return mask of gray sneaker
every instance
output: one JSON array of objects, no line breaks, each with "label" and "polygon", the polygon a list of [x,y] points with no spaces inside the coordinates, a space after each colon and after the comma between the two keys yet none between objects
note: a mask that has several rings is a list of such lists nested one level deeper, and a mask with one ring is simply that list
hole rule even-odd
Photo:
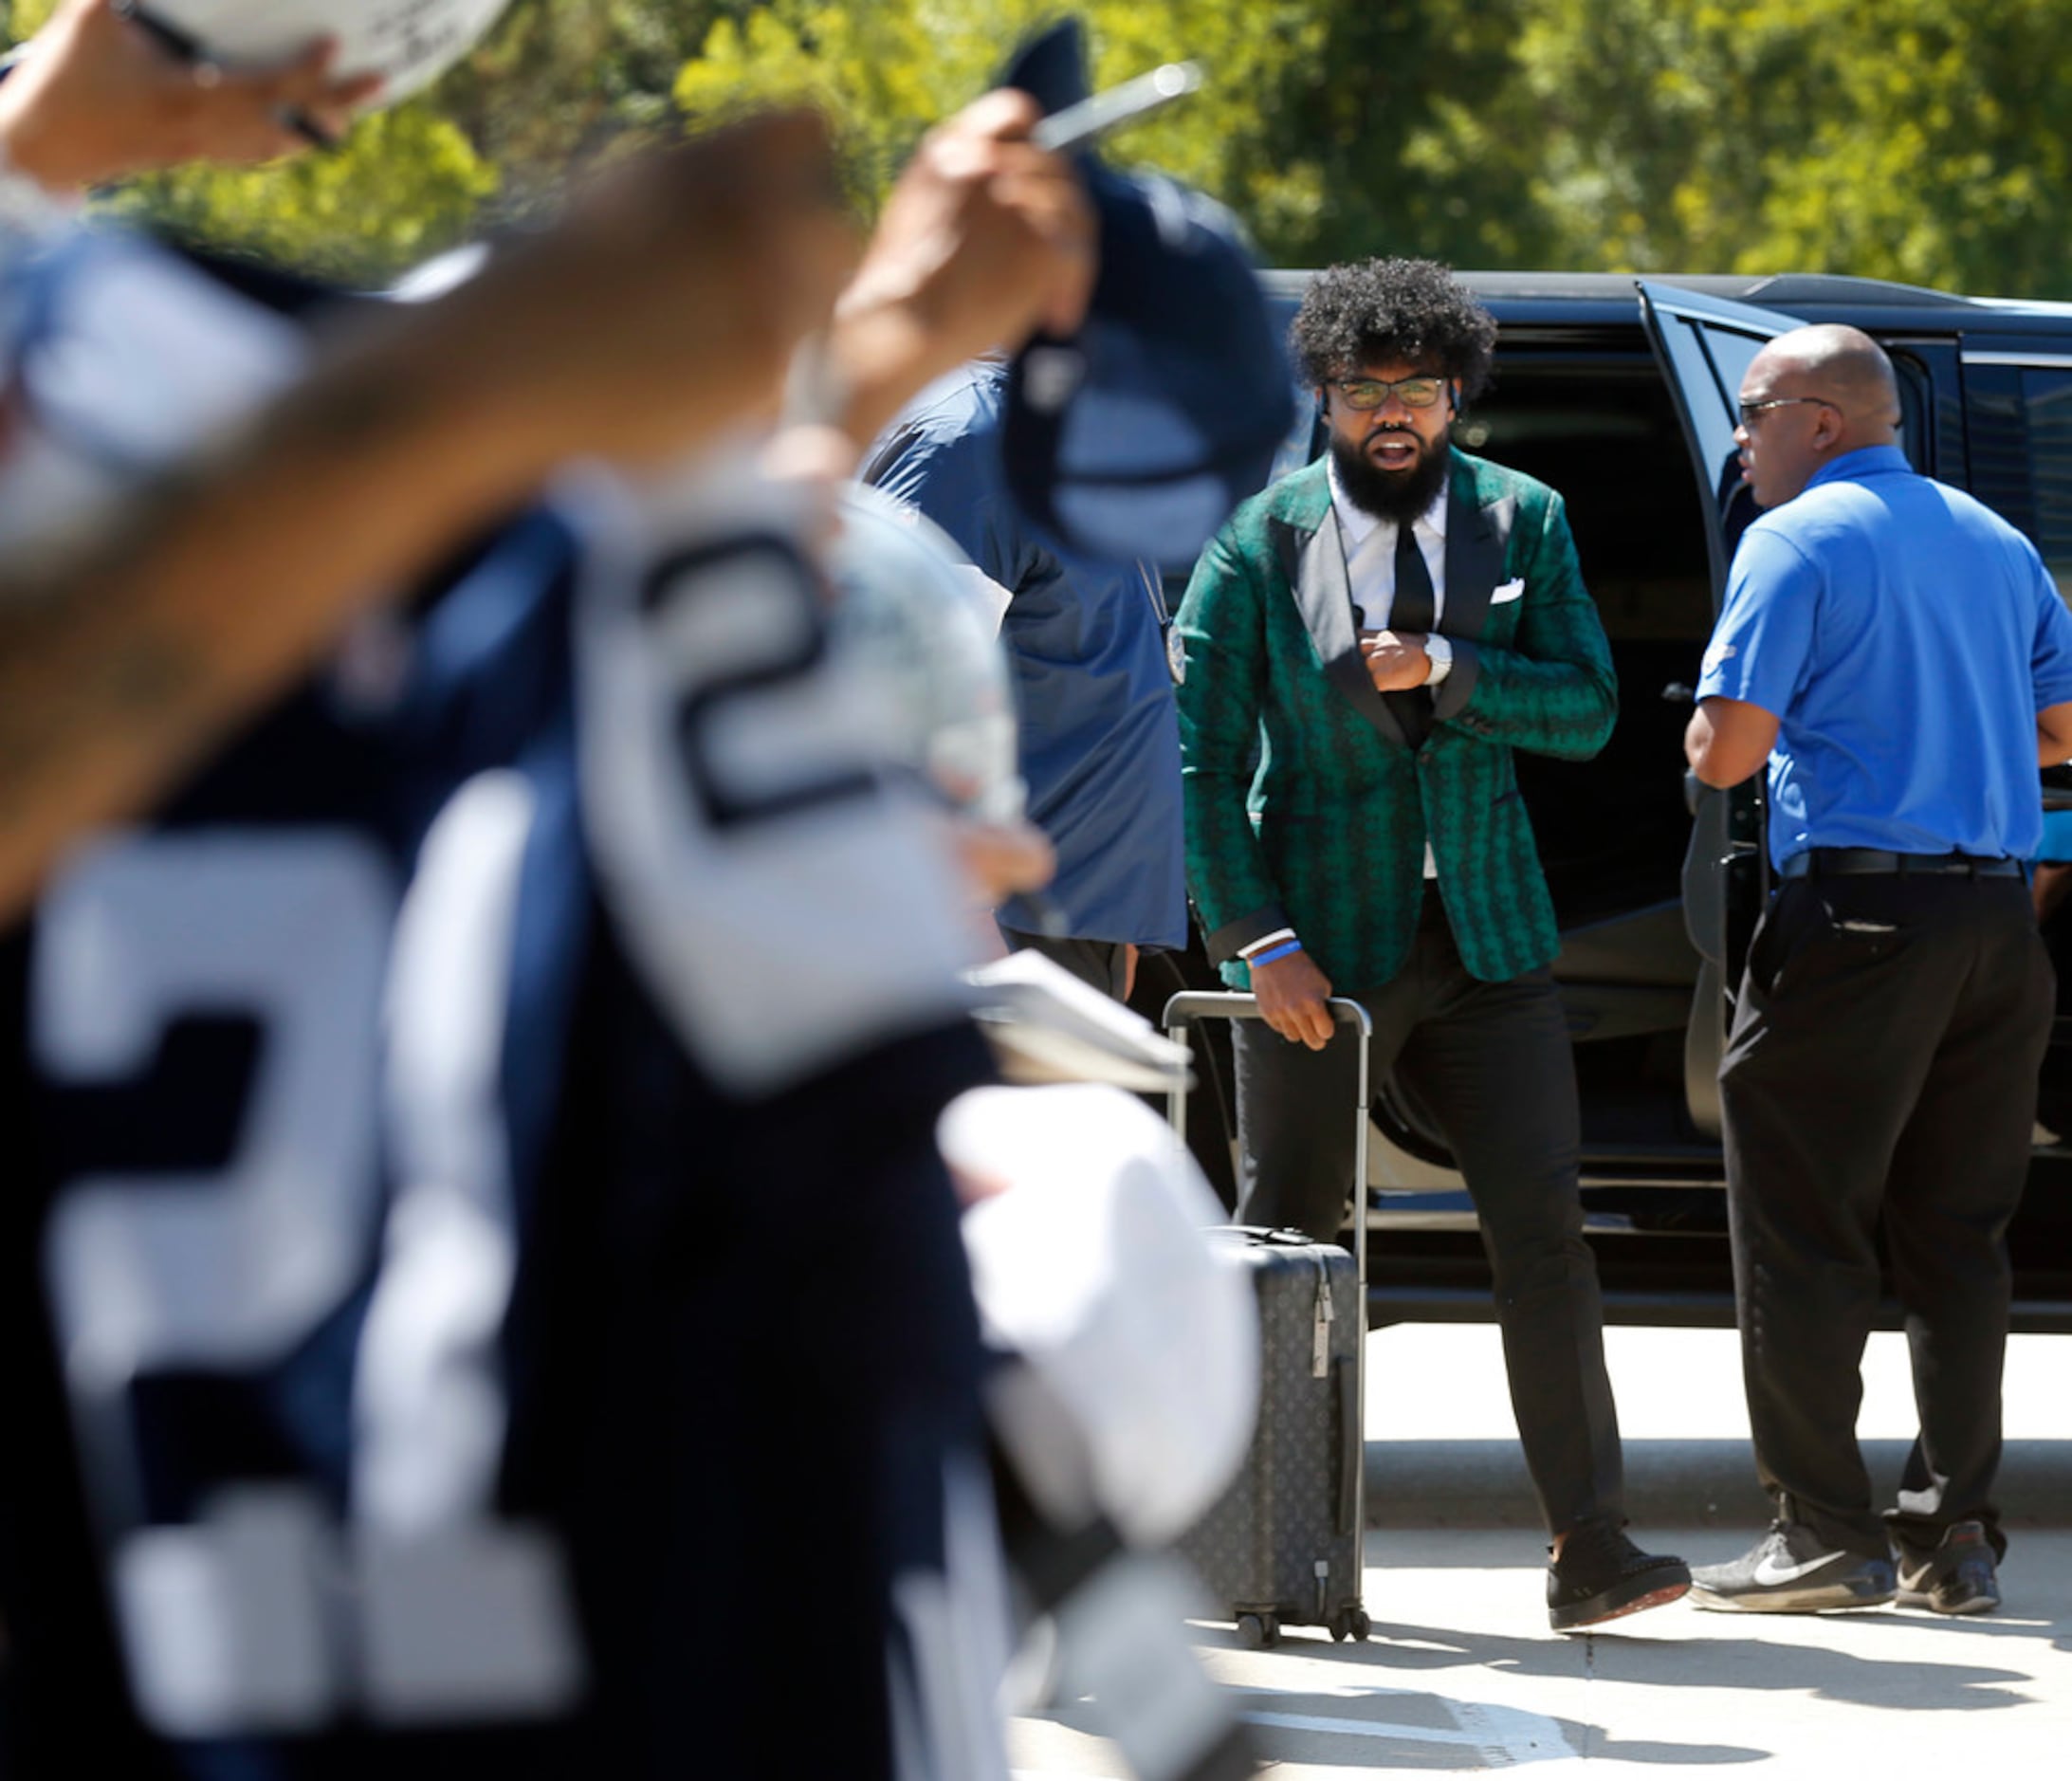
[{"label": "gray sneaker", "polygon": [[1899,1606],[1924,1608],[1950,1615],[1989,1612],[2000,1605],[1995,1555],[1981,1521],[1968,1520],[1949,1525],[1936,1548],[1926,1551],[1900,1542],[1897,1599]]},{"label": "gray sneaker", "polygon": [[1701,1608],[1762,1612],[1813,1612],[1881,1606],[1894,1601],[1897,1584],[1891,1560],[1828,1548],[1804,1523],[1777,1522],[1746,1554],[1727,1564],[1695,1567],[1689,1600]]}]

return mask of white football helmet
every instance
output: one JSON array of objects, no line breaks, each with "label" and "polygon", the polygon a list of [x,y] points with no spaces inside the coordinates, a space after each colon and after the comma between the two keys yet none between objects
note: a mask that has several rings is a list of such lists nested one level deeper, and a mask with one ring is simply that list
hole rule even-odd
[{"label": "white football helmet", "polygon": [[853,484],[844,488],[838,502],[840,529],[826,560],[838,598],[831,625],[835,646],[872,679],[889,706],[895,762],[913,769],[959,813],[990,821],[1014,821],[1022,815],[1026,790],[1018,773],[1017,729],[1009,668],[996,631],[1005,595],[965,558],[946,533],[914,508],[875,488]]},{"label": "white football helmet", "polygon": [[140,9],[183,34],[226,65],[269,64],[290,59],[321,36],[336,38],[340,46],[336,66],[340,77],[377,71],[385,83],[368,108],[376,109],[395,103],[425,88],[477,44],[504,10],[508,0],[147,0]]}]

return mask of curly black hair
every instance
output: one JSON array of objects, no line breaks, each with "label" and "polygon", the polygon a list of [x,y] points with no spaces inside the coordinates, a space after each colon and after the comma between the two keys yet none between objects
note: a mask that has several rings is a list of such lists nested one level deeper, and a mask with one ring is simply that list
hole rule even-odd
[{"label": "curly black hair", "polygon": [[1427,364],[1459,384],[1462,402],[1474,400],[1490,384],[1497,325],[1489,313],[1452,275],[1450,267],[1433,261],[1389,258],[1335,266],[1318,274],[1310,285],[1290,331],[1291,347],[1307,381],[1317,386],[1363,367],[1397,361]]}]

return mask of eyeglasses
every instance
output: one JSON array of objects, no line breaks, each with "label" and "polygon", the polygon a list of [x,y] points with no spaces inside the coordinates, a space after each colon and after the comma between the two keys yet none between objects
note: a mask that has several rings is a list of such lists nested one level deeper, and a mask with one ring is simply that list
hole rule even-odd
[{"label": "eyeglasses", "polygon": [[1429,409],[1439,401],[1446,387],[1444,378],[1426,376],[1391,382],[1368,378],[1333,381],[1332,386],[1340,392],[1348,407],[1356,412],[1369,412],[1381,408],[1392,394],[1407,408],[1414,410]]},{"label": "eyeglasses", "polygon": [[1812,404],[1830,407],[1840,415],[1843,412],[1838,405],[1827,399],[1815,396],[1774,398],[1751,403],[1742,402],[1738,407],[1739,424],[1745,428],[1751,424],[1755,416],[1769,410],[1784,406]]}]

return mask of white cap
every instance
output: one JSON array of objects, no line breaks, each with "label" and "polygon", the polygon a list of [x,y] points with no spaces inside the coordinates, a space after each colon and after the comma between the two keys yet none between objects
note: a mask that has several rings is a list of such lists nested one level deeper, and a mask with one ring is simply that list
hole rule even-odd
[{"label": "white cap", "polygon": [[340,77],[378,71],[386,83],[372,103],[376,108],[395,103],[429,85],[478,43],[505,9],[508,0],[151,0],[151,15],[189,35],[211,55],[228,65],[263,65],[291,59],[319,38],[334,37],[340,46],[336,68]]},{"label": "white cap", "polygon": [[1103,1084],[971,1091],[949,1105],[939,1126],[939,1144],[953,1167],[1006,1187],[965,1211],[962,1229],[987,1338],[1018,1354],[1037,1390],[1022,1389],[1011,1368],[990,1400],[996,1430],[1038,1505],[1068,1525],[1097,1506],[1131,1544],[1159,1544],[1185,1530],[1215,1501],[1241,1461],[1253,1430],[1259,1381],[1255,1290],[1240,1261],[1203,1234],[1225,1214],[1171,1129],[1134,1096]]}]

